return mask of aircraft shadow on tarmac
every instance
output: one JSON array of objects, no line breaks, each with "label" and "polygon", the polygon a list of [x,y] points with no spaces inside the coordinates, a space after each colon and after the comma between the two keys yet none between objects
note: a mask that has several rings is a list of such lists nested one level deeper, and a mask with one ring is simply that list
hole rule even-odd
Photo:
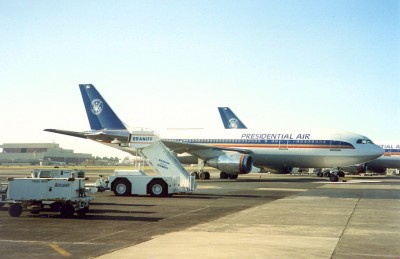
[{"label": "aircraft shadow on tarmac", "polygon": [[179,199],[211,199],[230,198],[261,198],[264,196],[252,195],[248,195],[230,194],[195,194],[197,195],[185,196],[181,196],[177,195],[170,198]]},{"label": "aircraft shadow on tarmac", "polygon": [[[150,217],[142,217],[128,216],[106,215],[102,215],[96,214],[96,212],[89,211],[85,216],[79,216],[75,215],[74,217],[68,218],[64,218],[60,216],[62,215],[56,214],[47,214],[45,213],[32,215],[28,215],[29,218],[49,218],[53,219],[70,220],[91,220],[112,221],[131,221],[152,222],[157,222],[163,220],[164,218],[156,217],[152,218]],[[127,212],[127,214],[132,214],[128,212]]]},{"label": "aircraft shadow on tarmac", "polygon": [[[113,220],[132,221],[155,222],[165,219],[158,217],[138,217],[134,214],[146,214],[148,215],[153,214],[156,212],[148,211],[134,211],[106,209],[102,209],[90,208],[89,213],[83,216],[75,215],[70,218],[65,218],[61,216],[58,212],[53,211],[49,208],[44,208],[37,214],[31,214],[29,210],[23,210],[22,217],[26,216],[30,218],[53,218],[51,219],[58,218],[64,220],[72,219],[77,220],[75,219],[88,220]],[[1,208],[0,207],[0,211],[7,211],[9,206],[5,206]],[[103,215],[107,213],[112,215]],[[114,215],[119,214],[121,215]]]},{"label": "aircraft shadow on tarmac", "polygon": [[90,204],[94,205],[98,205],[113,206],[119,206],[136,207],[153,207],[157,205],[143,204],[123,204],[119,203],[103,202],[97,202],[95,201]]},{"label": "aircraft shadow on tarmac", "polygon": [[330,180],[327,178],[314,177],[312,178],[303,178],[298,177],[294,178],[270,178],[250,179],[238,179],[235,181],[232,182],[265,182],[269,183],[274,182],[293,183],[302,183],[300,182],[311,183],[320,182],[322,183],[327,182]]}]

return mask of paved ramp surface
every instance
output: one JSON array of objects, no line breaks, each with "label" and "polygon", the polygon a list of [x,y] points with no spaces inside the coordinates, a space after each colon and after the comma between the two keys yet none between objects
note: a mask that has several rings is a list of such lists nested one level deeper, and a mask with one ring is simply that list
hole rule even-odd
[{"label": "paved ramp surface", "polygon": [[192,227],[185,230],[154,237],[149,241],[104,255],[98,258],[235,258],[400,258],[400,247],[398,243],[400,239],[400,187],[398,181],[386,183],[367,181],[333,185],[327,184],[314,189],[258,206],[203,224]]}]

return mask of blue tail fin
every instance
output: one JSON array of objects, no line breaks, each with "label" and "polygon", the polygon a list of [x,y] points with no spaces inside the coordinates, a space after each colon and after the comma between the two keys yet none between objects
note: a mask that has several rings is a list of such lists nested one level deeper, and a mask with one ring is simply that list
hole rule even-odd
[{"label": "blue tail fin", "polygon": [[92,130],[111,129],[126,129],[126,127],[122,121],[118,117],[100,94],[92,84],[81,84],[79,85],[89,122]]},{"label": "blue tail fin", "polygon": [[247,129],[247,128],[241,120],[233,113],[229,107],[218,107],[219,112],[224,125],[225,129]]}]

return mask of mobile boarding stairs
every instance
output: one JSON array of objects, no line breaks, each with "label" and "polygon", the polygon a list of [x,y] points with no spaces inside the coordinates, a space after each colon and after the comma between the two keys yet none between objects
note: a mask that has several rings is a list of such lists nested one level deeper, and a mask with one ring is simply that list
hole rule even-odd
[{"label": "mobile boarding stairs", "polygon": [[133,195],[137,195],[166,196],[181,193],[191,193],[196,190],[196,186],[195,177],[188,173],[175,156],[162,142],[158,136],[152,130],[144,129],[131,132],[129,139],[129,143],[125,144],[119,144],[125,149],[129,149],[129,153],[133,153],[132,150],[136,150],[136,154],[142,158],[145,162],[158,176],[147,176],[143,170],[116,170],[113,175],[108,177],[108,181],[101,178],[96,182],[96,187],[110,189],[116,196]]}]

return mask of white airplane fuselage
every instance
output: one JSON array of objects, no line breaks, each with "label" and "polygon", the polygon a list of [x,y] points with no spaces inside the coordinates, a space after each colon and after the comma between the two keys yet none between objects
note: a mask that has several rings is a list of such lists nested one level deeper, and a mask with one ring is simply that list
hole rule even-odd
[{"label": "white airplane fuselage", "polygon": [[[371,143],[367,137],[357,134],[348,132],[326,131],[298,131],[294,132],[282,131],[248,130],[250,129],[236,130],[223,130],[187,129],[185,130],[167,130],[159,133],[161,138],[165,140],[223,148],[241,151],[246,150],[253,158],[253,162],[256,167],[269,166],[278,166],[285,165],[295,167],[336,167],[350,165],[357,163],[361,163],[375,159],[383,154],[383,149],[378,146]],[[200,149],[197,153],[201,153]]]}]

